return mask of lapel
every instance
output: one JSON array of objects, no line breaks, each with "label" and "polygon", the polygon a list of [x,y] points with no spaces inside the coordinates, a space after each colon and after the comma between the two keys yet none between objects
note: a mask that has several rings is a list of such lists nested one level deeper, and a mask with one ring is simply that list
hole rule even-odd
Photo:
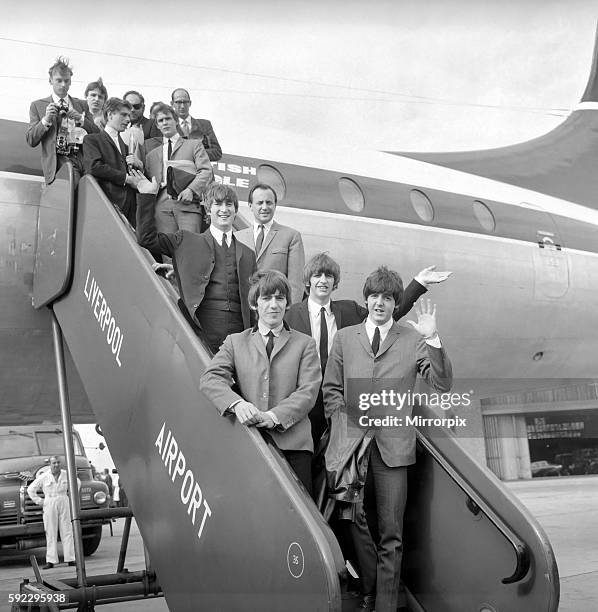
[{"label": "lapel", "polygon": [[302,321],[307,334],[310,335],[312,334],[311,324],[310,315],[309,317],[308,299],[304,299],[300,304],[299,309],[299,314]]},{"label": "lapel", "polygon": [[108,133],[104,130],[102,130],[101,134],[102,134],[104,138],[112,147],[115,151],[117,151],[119,158],[122,158],[122,154],[120,150],[117,147],[115,143]]},{"label": "lapel", "polygon": [[368,338],[367,332],[365,328],[365,321],[358,326],[356,330],[356,334],[359,341],[363,348],[370,357],[374,357],[369,339]]},{"label": "lapel", "polygon": [[156,167],[152,173],[156,178],[158,185],[161,185],[164,179],[163,174],[163,141],[161,138],[160,144],[154,148],[151,152],[156,151],[155,155],[156,159]]},{"label": "lapel", "polygon": [[335,318],[337,330],[338,330],[342,329],[343,325],[342,324],[342,313],[341,309],[336,302],[332,301],[331,302],[331,311]]},{"label": "lapel", "polygon": [[240,262],[242,258],[243,250],[240,242],[236,238],[233,231],[232,238],[233,238],[231,246],[234,246],[235,250],[236,263],[237,267],[237,273],[240,279],[241,277],[240,266]]},{"label": "lapel", "polygon": [[381,356],[395,343],[399,336],[400,332],[400,328],[396,322],[394,322],[390,329],[387,335],[378,352],[377,357]]},{"label": "lapel", "polygon": [[179,137],[174,144],[172,150],[171,159],[182,145],[184,141],[184,138],[180,137]]},{"label": "lapel", "polygon": [[260,259],[267,249],[267,248],[274,238],[280,226],[274,221],[262,245],[262,248],[259,254],[256,253],[256,261]]},{"label": "lapel", "polygon": [[[279,336],[275,341],[275,344],[271,356],[270,361],[272,361],[278,353],[279,353],[289,340],[291,333],[284,326]],[[264,347],[264,353],[265,351],[265,345]],[[262,343],[263,346],[263,340]]]},{"label": "lapel", "polygon": [[250,335],[251,339],[258,351],[263,357],[266,363],[268,363],[268,358],[265,345],[262,338],[257,328],[254,330],[252,330]]}]

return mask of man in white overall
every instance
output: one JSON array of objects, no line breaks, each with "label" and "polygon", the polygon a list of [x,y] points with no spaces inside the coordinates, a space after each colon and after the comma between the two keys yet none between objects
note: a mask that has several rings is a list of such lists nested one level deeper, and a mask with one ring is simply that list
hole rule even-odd
[{"label": "man in white overall", "polygon": [[[51,470],[40,475],[29,485],[27,492],[32,501],[43,507],[43,519],[47,542],[46,563],[41,569],[49,569],[59,562],[57,545],[58,529],[60,529],[64,560],[70,566],[75,566],[75,561],[72,529],[68,495],[68,481],[66,469],[62,471],[60,459],[53,455],[49,460]],[[44,493],[43,499],[39,495],[40,490]]]}]

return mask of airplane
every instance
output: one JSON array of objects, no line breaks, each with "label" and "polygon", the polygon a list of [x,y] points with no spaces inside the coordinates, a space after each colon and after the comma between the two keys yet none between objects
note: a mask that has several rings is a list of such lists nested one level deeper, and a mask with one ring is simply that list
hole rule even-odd
[{"label": "airplane", "polygon": [[[207,409],[195,383],[210,354],[186,327],[170,288],[152,273],[142,252],[90,177],[80,181],[75,211],[68,172],[43,193],[38,151],[24,147],[25,123],[2,120],[0,165],[2,234],[1,298],[2,424],[33,423],[57,417],[57,380],[53,364],[54,341],[49,320],[57,322],[67,343],[66,368],[73,421],[101,423],[127,489],[171,609],[191,609],[199,592],[205,605],[217,607],[224,597],[228,609],[244,609],[248,592],[265,608],[314,609],[340,609],[338,551],[330,535],[285,468],[256,433],[230,427]],[[342,296],[358,298],[364,276],[383,261],[406,276],[431,263],[455,272],[450,282],[432,289],[440,314],[442,336],[459,379],[481,399],[508,390],[530,390],[596,376],[598,340],[591,332],[598,322],[592,299],[598,275],[595,240],[598,212],[595,202],[595,113],[598,103],[598,59],[595,51],[591,74],[579,107],[551,133],[523,144],[482,152],[432,154],[400,152],[322,151],[297,143],[293,154],[279,160],[229,153],[213,165],[217,181],[235,186],[242,201],[256,181],[272,184],[279,197],[277,220],[302,232],[307,257],[326,249],[342,264]],[[461,610],[474,599],[479,610],[557,609],[558,574],[549,544],[536,522],[449,437],[438,439],[420,435],[419,508],[429,505],[435,487],[447,477],[460,510],[452,518],[470,531],[473,516],[496,573],[504,573],[503,580],[487,588],[488,602],[473,585],[465,586],[462,564],[447,572],[444,548],[461,546],[470,565],[482,565],[479,550],[451,538],[435,505],[429,515],[437,542],[418,543],[406,585],[422,609],[441,604],[445,610]],[[120,334],[117,352],[107,343],[90,290],[100,289]],[[269,514],[275,538],[260,529],[253,509],[263,509],[265,501],[300,517],[297,525]],[[235,508],[221,502],[232,489],[243,493],[243,507],[255,532],[247,535],[235,529]],[[225,586],[217,579],[223,562],[222,537],[234,550],[235,587]],[[267,593],[252,586],[255,572],[279,556],[281,541],[288,542],[280,567],[268,575]],[[171,566],[172,538],[189,564],[200,559],[201,578]],[[444,572],[423,572],[426,557]],[[309,562],[313,563],[308,587],[300,583]],[[179,515],[181,524],[171,527],[163,517]],[[233,444],[238,464],[222,453]],[[241,207],[239,223],[249,221],[248,209]],[[471,580],[487,587],[481,575],[485,568]],[[435,574],[444,573],[452,588]],[[150,481],[159,495],[147,490]]]}]

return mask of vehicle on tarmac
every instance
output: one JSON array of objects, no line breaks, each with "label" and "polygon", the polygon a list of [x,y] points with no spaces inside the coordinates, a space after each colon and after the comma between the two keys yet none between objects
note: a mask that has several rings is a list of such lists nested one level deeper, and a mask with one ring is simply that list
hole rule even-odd
[{"label": "vehicle on tarmac", "polygon": [[[5,427],[0,427],[0,549],[13,549],[20,551],[45,546],[45,535],[43,523],[43,509],[32,501],[27,494],[27,486],[41,473],[49,469],[49,457],[56,454],[65,466],[63,435],[60,425],[54,424]],[[90,462],[85,455],[79,433],[72,431],[78,477],[81,483],[79,494],[82,509],[95,509],[107,507],[109,502],[108,489],[105,483],[94,479]],[[86,556],[94,553],[101,542],[103,520],[82,520],[83,549]]]}]

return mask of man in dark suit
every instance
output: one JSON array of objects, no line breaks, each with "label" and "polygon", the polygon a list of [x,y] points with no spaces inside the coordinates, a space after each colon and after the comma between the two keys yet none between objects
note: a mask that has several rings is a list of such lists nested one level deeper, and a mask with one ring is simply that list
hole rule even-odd
[{"label": "man in dark suit", "polygon": [[[168,104],[161,103],[156,106],[154,113],[156,124],[161,133],[161,138],[147,141],[145,161],[146,176],[155,177],[159,187],[155,209],[157,232],[173,233],[180,229],[196,232],[201,232],[203,209],[200,204],[200,197],[213,178],[212,166],[200,141],[195,139],[183,139],[177,130],[177,114]],[[173,184],[168,182],[168,166],[184,171],[189,183],[177,193],[174,189]]]},{"label": "man in dark suit", "polygon": [[[413,405],[409,393],[413,391],[418,374],[437,391],[448,392],[452,384],[452,367],[438,335],[435,316],[437,307],[432,308],[429,301],[417,310],[417,323],[409,321],[410,327],[399,326],[392,318],[396,305],[402,302],[402,281],[397,273],[382,266],[366,279],[363,292],[368,308],[368,317],[364,323],[339,330],[335,337],[322,386],[327,417],[332,418],[332,428],[342,428],[346,439],[371,434],[364,503],[358,505],[353,529],[355,546],[359,562],[364,598],[361,609],[380,612],[396,612],[402,559],[402,526],[407,493],[407,466],[415,462],[415,429],[406,423],[375,427],[367,420],[369,416],[410,417]],[[370,412],[370,408],[380,406],[380,398],[392,391],[404,400]],[[368,526],[377,523],[379,536],[375,544]],[[330,444],[326,454],[337,452]],[[338,435],[332,439],[343,440]]]},{"label": "man in dark suit", "polygon": [[[303,274],[303,283],[308,294],[308,298],[291,306],[287,312],[285,319],[291,328],[312,336],[316,342],[324,375],[327,359],[337,330],[361,323],[368,315],[368,309],[352,300],[331,300],[331,293],[337,289],[340,281],[340,265],[326,253],[316,254],[306,265]],[[396,321],[407,314],[419,297],[427,291],[428,285],[445,281],[450,276],[450,272],[435,271],[435,265],[422,270],[410,283],[402,295],[393,316]],[[322,397],[320,392],[317,402],[310,414],[314,444],[318,442],[326,427]]]},{"label": "man in dark suit", "polygon": [[250,306],[259,313],[255,328],[228,336],[201,378],[200,388],[213,402],[221,414],[234,414],[241,424],[267,429],[298,477],[310,494],[312,490],[311,475],[311,458],[313,447],[307,415],[313,404],[321,382],[320,367],[313,339],[286,326],[283,322],[286,305],[290,295],[290,285],[281,272],[271,270],[257,273],[253,279],[249,295]]},{"label": "man in dark suit", "polygon": [[139,200],[139,217],[137,231],[139,244],[151,251],[171,256],[178,281],[180,296],[190,316],[201,328],[203,335],[213,352],[217,351],[227,335],[241,331],[251,325],[251,315],[248,302],[249,280],[256,269],[255,256],[251,250],[234,238],[232,231],[233,223],[238,210],[238,197],[231,187],[213,183],[205,194],[206,207],[210,215],[211,224],[208,230],[201,234],[183,230],[172,233],[159,233],[156,229],[154,210],[156,195],[140,195]]},{"label": "man in dark suit", "polygon": [[26,133],[26,141],[32,148],[41,144],[41,162],[46,185],[52,184],[57,171],[66,161],[72,162],[75,173],[75,183],[83,173],[82,155],[78,147],[71,145],[78,124],[89,134],[100,131],[87,114],[86,102],[68,95],[73,73],[67,58],[58,57],[54,64],[49,69],[49,79],[53,92],[50,97],[34,101],[30,106],[30,123]]},{"label": "man in dark suit", "polygon": [[137,143],[142,146],[145,140],[156,137],[160,137],[161,134],[153,118],[148,118],[144,116],[145,107],[144,98],[138,91],[130,90],[123,95],[123,99],[131,104],[131,125],[129,129],[137,129],[141,132],[137,137]]},{"label": "man in dark suit", "polygon": [[89,135],[84,140],[83,147],[85,171],[95,177],[106,195],[117,208],[122,212],[134,228],[136,219],[136,189],[140,179],[129,171],[132,167],[140,171],[143,167],[142,162],[135,156],[130,154],[120,135],[126,128],[130,119],[130,104],[117,98],[109,98],[104,107],[106,126],[100,133]]},{"label": "man in dark suit", "polygon": [[259,183],[250,190],[248,197],[249,206],[254,216],[253,226],[241,230],[235,233],[237,238],[255,251],[258,270],[266,270],[273,269],[281,272],[288,278],[291,288],[291,300],[288,305],[301,301],[304,291],[302,275],[305,262],[304,248],[301,235],[297,230],[277,223],[274,219],[277,203],[277,195],[273,188],[266,184]]},{"label": "man in dark suit", "polygon": [[201,141],[210,161],[218,161],[222,156],[222,150],[210,121],[206,119],[195,119],[188,113],[192,102],[188,91],[179,87],[173,91],[171,97],[171,104],[177,113],[179,120],[179,128],[180,132],[184,138],[197,139]]}]

